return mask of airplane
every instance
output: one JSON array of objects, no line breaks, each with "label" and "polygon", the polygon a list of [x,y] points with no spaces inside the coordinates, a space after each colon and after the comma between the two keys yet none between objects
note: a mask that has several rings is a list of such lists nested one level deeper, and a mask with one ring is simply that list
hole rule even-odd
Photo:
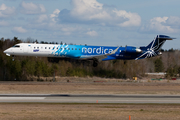
[{"label": "airplane", "polygon": [[142,46],[138,48],[133,46],[118,47],[102,46],[97,46],[77,45],[69,45],[61,44],[63,45],[57,44],[46,44],[26,43],[20,43],[13,46],[5,50],[4,53],[8,56],[37,56],[41,57],[60,58],[69,58],[83,60],[93,60],[93,67],[97,67],[99,62],[103,61],[119,59],[122,60],[137,60],[141,59],[154,57],[162,54],[160,51],[162,47],[166,40],[171,40],[176,39],[165,35],[157,35],[153,41],[148,45],[146,46]]}]

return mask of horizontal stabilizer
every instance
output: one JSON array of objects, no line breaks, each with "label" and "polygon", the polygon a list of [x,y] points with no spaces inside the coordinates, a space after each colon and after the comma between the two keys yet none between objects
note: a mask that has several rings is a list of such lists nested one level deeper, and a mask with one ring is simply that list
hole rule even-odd
[{"label": "horizontal stabilizer", "polygon": [[159,39],[172,40],[177,38],[172,38],[168,36],[164,35],[159,35],[158,37]]}]

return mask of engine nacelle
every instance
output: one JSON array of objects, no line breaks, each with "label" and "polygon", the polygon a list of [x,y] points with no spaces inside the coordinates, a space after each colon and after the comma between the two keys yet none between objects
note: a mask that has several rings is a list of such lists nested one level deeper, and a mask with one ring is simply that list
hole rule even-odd
[{"label": "engine nacelle", "polygon": [[138,53],[142,52],[142,50],[138,48],[130,46],[126,46],[125,48],[125,52],[132,53]]}]

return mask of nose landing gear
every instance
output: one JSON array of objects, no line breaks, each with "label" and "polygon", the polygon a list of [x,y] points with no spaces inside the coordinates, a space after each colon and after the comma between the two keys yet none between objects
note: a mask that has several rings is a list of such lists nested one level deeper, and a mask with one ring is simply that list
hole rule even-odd
[{"label": "nose landing gear", "polygon": [[16,60],[15,59],[15,56],[13,54],[12,56],[12,61]]}]

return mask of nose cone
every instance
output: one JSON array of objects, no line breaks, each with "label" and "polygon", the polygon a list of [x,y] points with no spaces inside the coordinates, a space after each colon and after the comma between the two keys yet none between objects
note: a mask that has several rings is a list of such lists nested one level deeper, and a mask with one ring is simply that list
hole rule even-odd
[{"label": "nose cone", "polygon": [[8,49],[7,49],[4,51],[2,52],[6,53],[10,53],[11,51],[9,47]]},{"label": "nose cone", "polygon": [[6,51],[2,51],[5,53],[7,53],[7,50],[4,50]]},{"label": "nose cone", "polygon": [[8,49],[4,50],[6,51],[2,51],[8,56],[10,56],[10,52],[9,54],[10,50]]}]

